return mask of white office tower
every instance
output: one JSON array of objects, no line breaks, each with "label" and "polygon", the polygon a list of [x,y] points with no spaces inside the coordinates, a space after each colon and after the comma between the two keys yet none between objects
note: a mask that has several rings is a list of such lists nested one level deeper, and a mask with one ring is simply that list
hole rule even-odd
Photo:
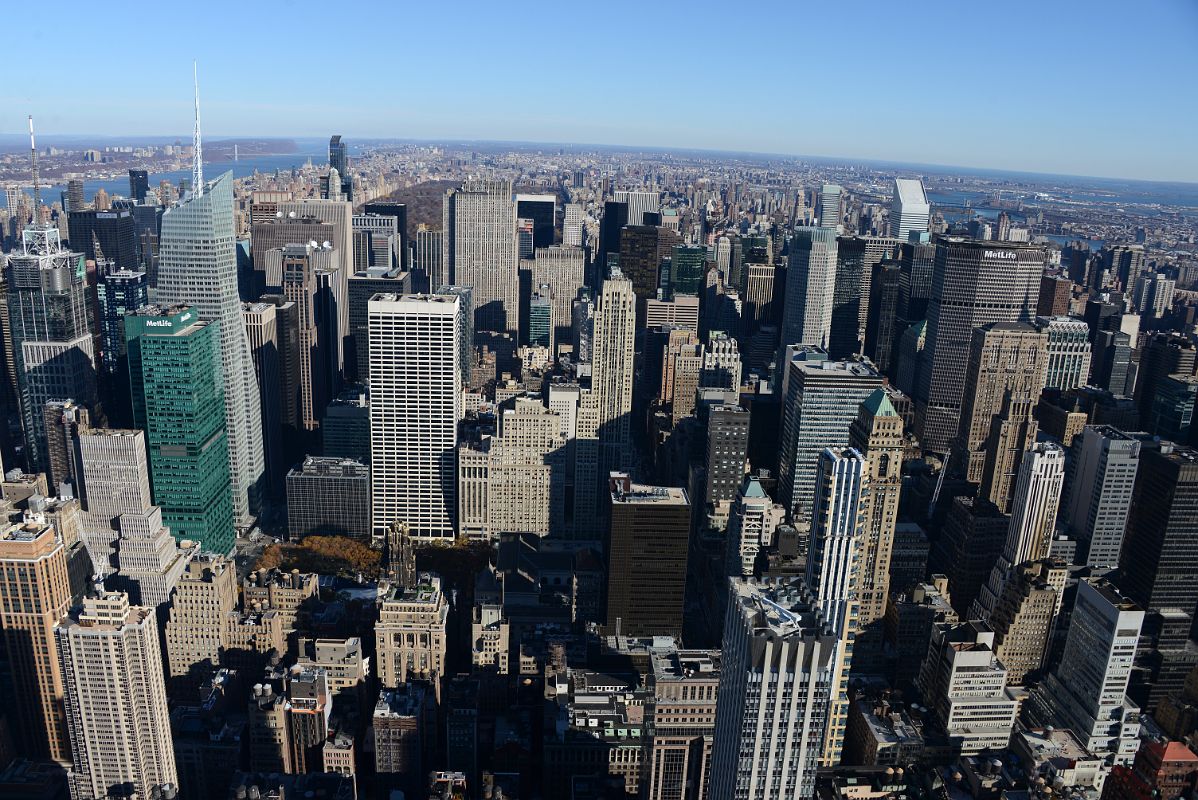
[{"label": "white office tower", "polygon": [[926,656],[920,667],[917,684],[920,693],[948,737],[951,745],[963,756],[977,755],[985,750],[1004,750],[1008,746],[1019,702],[1006,696],[1007,671],[995,654],[994,632],[979,621],[959,624],[937,624],[933,626]]},{"label": "white office tower", "polygon": [[163,525],[161,507],[151,506],[141,511],[123,514],[119,519],[120,538],[117,543],[117,581],[122,588],[127,586],[132,598],[140,605],[155,610],[165,610],[188,563],[198,551],[197,545],[187,541],[177,543],[169,529]]},{"label": "white office tower", "polygon": [[79,616],[66,619],[55,630],[64,689],[65,709],[70,738],[73,764],[68,776],[72,800],[104,800],[112,787],[128,787],[131,796],[150,798],[153,788],[178,784],[156,619],[152,609],[129,605],[126,594],[114,591],[97,598],[86,598]]},{"label": "white office tower", "polygon": [[633,191],[615,191],[612,198],[618,202],[628,203],[628,220],[626,224],[637,226],[645,224],[644,217],[645,213],[659,214],[661,210],[660,197],[659,192]]},{"label": "white office tower", "polygon": [[740,489],[731,511],[727,533],[726,567],[728,576],[737,577],[753,575],[758,552],[772,545],[777,527],[785,521],[785,509],[772,500],[756,478],[748,477]]},{"label": "white office tower", "polygon": [[841,214],[842,204],[842,187],[835,184],[823,184],[817,193],[815,210],[818,227],[830,229],[835,233],[842,232]]},{"label": "white office tower", "polygon": [[1003,551],[971,609],[970,618],[988,621],[1006,585],[1012,578],[1014,568],[1026,562],[1039,560],[1047,557],[1056,525],[1065,475],[1065,454],[1063,449],[1051,442],[1037,443],[1023,454],[1011,508],[1011,518]]},{"label": "white office tower", "polygon": [[461,188],[447,193],[443,207],[443,264],[452,283],[473,288],[474,330],[516,334],[518,329],[519,309],[517,206],[513,198],[511,181],[502,180],[467,179]]},{"label": "white office tower", "polygon": [[564,208],[563,235],[563,245],[567,247],[573,247],[582,248],[584,241],[584,214],[582,206],[577,203],[567,203]]},{"label": "white office tower", "polygon": [[862,494],[865,490],[865,458],[852,447],[825,448],[819,457],[806,578],[828,625],[839,637],[844,638],[852,630],[856,615],[854,595],[862,532]]},{"label": "white office tower", "polygon": [[836,275],[837,253],[837,237],[834,229],[805,227],[796,229],[790,245],[781,336],[781,347],[793,344],[813,345],[826,348],[830,334]]},{"label": "white office tower", "polygon": [[145,435],[141,430],[93,429],[80,432],[78,443],[82,476],[83,536],[97,574],[107,574],[113,570],[120,515],[147,510],[152,504]]},{"label": "white office tower", "polygon": [[930,206],[921,179],[912,179],[894,178],[895,184],[889,219],[890,236],[906,243],[911,232],[922,233],[927,231],[930,217]]},{"label": "white office tower", "polygon": [[462,382],[458,351],[460,299],[453,295],[401,295],[380,292],[368,301],[368,323],[370,350],[370,401],[373,523],[375,536],[384,536],[394,521],[408,525],[412,536],[428,539],[451,539],[455,536],[457,423],[461,415]]},{"label": "white office tower", "polygon": [[618,271],[613,269],[608,279],[604,281],[595,313],[592,361],[592,393],[597,411],[595,436],[606,449],[618,449],[624,456],[630,443],[630,427],[634,374],[634,345],[636,322],[636,299],[631,282]]},{"label": "white office tower", "polygon": [[857,588],[864,536],[863,493],[868,491],[866,460],[857,450],[846,448],[826,448],[820,455],[812,518],[812,530],[807,561],[806,581],[825,620],[838,642],[834,673],[829,696],[828,720],[820,761],[822,766],[834,766],[840,763],[848,712],[847,688],[854,641],[857,631]]},{"label": "white office tower", "polygon": [[128,592],[133,603],[155,610],[168,603],[182,573],[197,550],[193,547],[181,548],[162,521],[161,507],[152,504],[147,454],[143,432],[139,430],[91,429],[80,433],[78,444],[81,465],[84,509],[83,536],[97,574],[111,575],[115,584]]},{"label": "white office tower", "polygon": [[797,525],[804,528],[810,520],[815,495],[818,460],[825,447],[843,447],[849,444],[850,426],[857,416],[860,404],[882,385],[882,377],[866,362],[828,361],[826,352],[816,346],[786,349],[783,412],[779,464],[778,498]]},{"label": "white office tower", "polygon": [[824,739],[828,707],[827,700],[834,676],[837,644],[800,578],[761,580],[731,580],[722,647],[722,659],[712,757],[710,798],[744,800],[771,800],[814,797],[816,770]]},{"label": "white office tower", "polygon": [[1141,315],[1156,318],[1164,316],[1172,307],[1176,285],[1176,281],[1159,273],[1144,273],[1134,278],[1132,297],[1132,308]]},{"label": "white office tower", "polygon": [[239,527],[249,527],[259,509],[264,477],[264,460],[259,389],[238,293],[236,245],[231,171],[226,173],[207,186],[203,194],[193,193],[176,206],[166,210],[162,217],[157,297],[162,303],[184,303],[194,308],[204,321],[219,323],[221,378],[224,387],[226,427],[233,492],[234,519]]},{"label": "white office tower", "polygon": [[1062,505],[1062,522],[1078,545],[1076,561],[1090,566],[1098,573],[1116,568],[1119,563],[1139,462],[1141,441],[1110,426],[1086,426],[1073,442],[1068,498]]},{"label": "white office tower", "polygon": [[1047,364],[1045,388],[1066,391],[1088,384],[1091,364],[1091,345],[1089,339],[1089,325],[1082,319],[1067,316],[1037,317],[1036,327],[1047,332]]},{"label": "white office tower", "polygon": [[1069,728],[1090,753],[1102,757],[1110,757],[1118,764],[1130,764],[1139,746],[1140,709],[1125,695],[1145,614],[1136,604],[1119,594],[1115,586],[1102,579],[1087,579],[1080,581],[1061,662],[1032,693],[1029,699],[1033,717],[1041,724]]}]

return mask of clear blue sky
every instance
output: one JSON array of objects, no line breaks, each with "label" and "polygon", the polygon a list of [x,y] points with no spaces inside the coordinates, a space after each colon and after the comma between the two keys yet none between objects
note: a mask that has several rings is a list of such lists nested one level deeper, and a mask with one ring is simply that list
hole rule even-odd
[{"label": "clear blue sky", "polygon": [[29,112],[46,134],[181,135],[191,129],[191,58],[198,58],[205,136],[318,136],[492,139],[746,150],[1105,176],[1198,181],[1198,3],[1193,0],[1081,0],[785,2],[532,1],[504,2],[297,0],[66,2],[9,2],[1,13],[7,79],[0,88],[0,132],[19,133]]}]

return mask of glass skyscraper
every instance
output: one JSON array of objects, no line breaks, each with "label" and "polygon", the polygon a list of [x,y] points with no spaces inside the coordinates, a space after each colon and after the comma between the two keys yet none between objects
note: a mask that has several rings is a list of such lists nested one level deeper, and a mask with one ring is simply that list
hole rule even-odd
[{"label": "glass skyscraper", "polygon": [[47,463],[44,405],[51,400],[72,399],[83,405],[92,405],[97,398],[94,343],[89,326],[85,264],[82,253],[68,251],[62,246],[57,227],[34,225],[24,230],[22,253],[9,255],[7,269],[7,299],[14,372],[17,378],[28,465],[33,471],[45,470]]},{"label": "glass skyscraper", "polygon": [[125,318],[135,424],[146,431],[154,502],[162,508],[163,522],[177,539],[199,540],[205,551],[227,554],[233,550],[235,536],[225,408],[226,392],[220,368],[219,323],[201,321],[194,310],[183,305],[169,308],[149,307]]},{"label": "glass skyscraper", "polygon": [[202,194],[193,194],[163,214],[157,296],[159,303],[187,303],[204,321],[219,322],[219,366],[224,395],[230,473],[233,483],[233,514],[239,526],[248,526],[258,509],[265,472],[261,423],[260,397],[238,293],[232,175],[230,171],[208,184]]},{"label": "glass skyscraper", "polygon": [[106,274],[98,281],[97,288],[101,352],[101,367],[106,374],[116,373],[121,358],[125,353],[124,317],[135,312],[148,303],[148,283],[146,273],[127,270],[120,270]]}]

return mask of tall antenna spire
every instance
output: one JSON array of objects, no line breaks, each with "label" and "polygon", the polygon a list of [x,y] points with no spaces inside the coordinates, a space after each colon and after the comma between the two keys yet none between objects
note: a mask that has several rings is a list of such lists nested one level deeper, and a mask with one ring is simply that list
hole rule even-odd
[{"label": "tall antenna spire", "polygon": [[31,166],[33,186],[34,206],[34,220],[35,224],[41,224],[42,220],[41,215],[40,183],[39,176],[37,153],[35,141],[33,117],[29,114],[28,118],[31,148]]},{"label": "tall antenna spire", "polygon": [[193,138],[193,169],[191,193],[193,197],[202,197],[204,189],[202,158],[200,113],[198,83],[198,66],[193,60],[193,73],[195,88],[195,120]]}]

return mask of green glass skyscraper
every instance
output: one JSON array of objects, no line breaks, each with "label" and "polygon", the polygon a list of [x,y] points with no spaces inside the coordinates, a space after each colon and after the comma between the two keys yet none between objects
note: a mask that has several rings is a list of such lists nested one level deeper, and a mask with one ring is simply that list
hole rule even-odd
[{"label": "green glass skyscraper", "polygon": [[224,387],[220,379],[219,322],[203,322],[189,306],[163,307],[148,306],[125,318],[125,323],[135,424],[146,431],[154,502],[162,507],[163,520],[176,538],[200,541],[204,550],[227,555],[233,550],[235,534],[225,417]]}]

